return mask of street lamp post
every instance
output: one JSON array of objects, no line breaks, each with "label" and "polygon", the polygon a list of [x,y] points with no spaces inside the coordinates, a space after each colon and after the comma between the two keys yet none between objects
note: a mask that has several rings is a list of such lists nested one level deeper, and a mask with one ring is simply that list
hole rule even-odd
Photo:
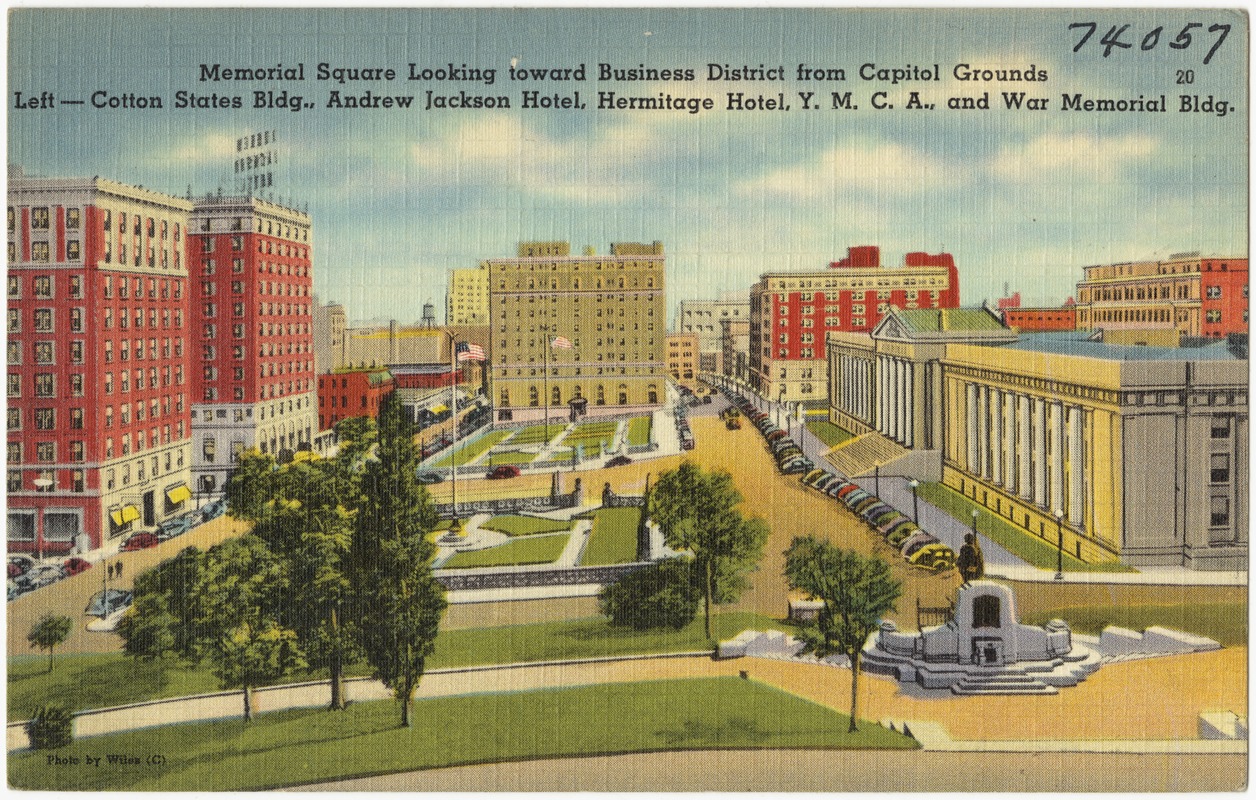
[{"label": "street lamp post", "polygon": [[909,483],[913,497],[913,522],[919,525],[918,491],[919,481],[913,478]]},{"label": "street lamp post", "polygon": [[457,443],[458,433],[457,400],[457,360],[456,333],[446,330],[445,334],[449,339],[451,363],[451,399],[452,421],[452,444],[450,454],[451,490],[451,497],[453,509],[453,517],[450,528],[451,533],[459,533],[460,529],[457,494]]},{"label": "street lamp post", "polygon": [[1063,510],[1056,510],[1054,513],[1057,523],[1057,568],[1054,579],[1062,581],[1064,579],[1062,568],[1063,538],[1062,527]]},{"label": "street lamp post", "polygon": [[975,508],[971,513],[972,521],[972,532],[975,541],[977,534],[977,526],[978,512]]}]

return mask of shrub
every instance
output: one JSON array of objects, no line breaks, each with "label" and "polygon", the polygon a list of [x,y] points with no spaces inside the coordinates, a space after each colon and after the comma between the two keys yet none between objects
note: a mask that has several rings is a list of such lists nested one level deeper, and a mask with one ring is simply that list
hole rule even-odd
[{"label": "shrub", "polygon": [[72,713],[67,709],[59,706],[47,705],[39,708],[34,716],[26,725],[26,730],[33,749],[55,749],[67,746],[72,742]]},{"label": "shrub", "polygon": [[689,559],[675,558],[661,561],[628,574],[615,583],[605,586],[599,595],[600,610],[611,620],[612,625],[630,627],[639,630],[654,628],[682,628],[694,620],[700,595]]}]

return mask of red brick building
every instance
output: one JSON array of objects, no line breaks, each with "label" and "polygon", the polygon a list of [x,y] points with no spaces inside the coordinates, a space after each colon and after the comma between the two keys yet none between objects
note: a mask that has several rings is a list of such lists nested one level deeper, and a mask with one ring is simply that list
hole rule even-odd
[{"label": "red brick building", "polygon": [[342,419],[364,416],[378,419],[379,409],[384,399],[393,392],[397,385],[395,380],[388,370],[338,370],[318,375],[318,430],[332,429]]},{"label": "red brick building", "polygon": [[1021,332],[1072,331],[1076,329],[1076,307],[1070,302],[1059,308],[1043,308],[1011,307],[1003,308],[1000,312],[1004,322],[1007,326]]},{"label": "red brick building", "polygon": [[1202,257],[1197,253],[1180,253],[1162,261],[1132,262],[1084,267],[1085,278],[1077,284],[1077,330],[1177,328],[1183,336],[1222,338],[1231,333],[1245,333],[1248,328],[1248,258]]},{"label": "red brick building", "polygon": [[189,508],[191,379],[187,372],[187,236],[190,202],[145,189],[99,178],[29,178],[11,175],[8,188],[7,497],[8,550],[44,553],[96,548],[106,540],[155,523]]},{"label": "red brick building", "polygon": [[312,445],[317,422],[313,342],[313,292],[310,218],[304,213],[251,196],[230,197],[210,196],[195,200],[189,229],[190,330],[193,370],[193,470],[198,492],[219,492],[240,452],[253,447],[280,458]]},{"label": "red brick building", "polygon": [[750,382],[764,397],[797,401],[824,400],[827,395],[827,364],[825,345],[827,332],[870,332],[892,306],[902,309],[957,308],[960,300],[958,274],[951,254],[907,253],[902,268],[881,267],[879,247],[873,246],[849,247],[847,257],[830,264],[828,269],[810,272],[765,273],[750,291]]}]

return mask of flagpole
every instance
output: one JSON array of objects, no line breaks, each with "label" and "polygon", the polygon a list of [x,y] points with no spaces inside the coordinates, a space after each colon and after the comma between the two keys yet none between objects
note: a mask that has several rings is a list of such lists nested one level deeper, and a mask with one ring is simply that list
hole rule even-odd
[{"label": "flagpole", "polygon": [[549,441],[548,430],[548,356],[550,345],[548,337],[549,330],[549,326],[545,325],[540,328],[544,333],[543,370],[543,395],[541,399],[541,403],[544,415],[544,430],[546,444]]},{"label": "flagpole", "polygon": [[450,528],[451,532],[457,533],[460,529],[458,518],[458,503],[456,489],[457,467],[456,457],[457,451],[458,425],[456,395],[457,361],[456,333],[445,331],[449,339],[451,358],[451,403],[453,426],[453,432],[452,447],[450,452],[451,470],[451,491],[453,510],[453,520]]}]

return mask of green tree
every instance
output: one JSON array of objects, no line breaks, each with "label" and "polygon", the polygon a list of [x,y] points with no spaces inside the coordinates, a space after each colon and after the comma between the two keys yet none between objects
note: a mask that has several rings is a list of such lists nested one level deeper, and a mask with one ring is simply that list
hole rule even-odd
[{"label": "green tree", "polygon": [[197,658],[197,623],[200,612],[196,606],[193,593],[204,564],[205,553],[194,547],[187,547],[172,558],[161,562],[158,566],[138,574],[133,582],[133,604],[119,622],[118,632],[123,638],[124,653],[143,660],[151,660],[173,655],[191,659]]},{"label": "green tree", "polygon": [[352,587],[349,557],[353,535],[353,513],[340,504],[342,498],[355,498],[357,493],[347,475],[331,462],[296,463],[277,471],[273,499],[265,505],[252,533],[267,543],[269,549],[286,563],[291,587],[283,619],[296,633],[311,666],[328,670],[332,709],[345,709],[343,668],[359,654],[353,625],[343,612],[350,601]]},{"label": "green tree", "polygon": [[25,728],[33,750],[56,749],[69,745],[73,739],[73,713],[66,708],[54,705],[46,705],[39,707],[33,717],[27,722]]},{"label": "green tree", "polygon": [[901,583],[893,577],[889,564],[876,555],[865,557],[854,551],[843,550],[828,542],[810,536],[795,538],[785,553],[785,575],[791,588],[801,590],[823,603],[815,623],[803,628],[802,633],[810,650],[820,657],[840,652],[850,659],[852,678],[849,732],[856,732],[857,692],[862,650],[869,637],[876,631],[884,614],[895,610],[895,604],[901,593]]},{"label": "green tree", "polygon": [[416,480],[418,457],[411,428],[394,395],[382,405],[378,426],[378,442],[372,457],[367,460],[361,474],[362,500],[356,516],[353,549],[353,569],[355,613],[363,649],[376,677],[392,690],[401,707],[401,725],[408,728],[413,694],[424,672],[446,604],[443,586],[430,574],[435,548],[425,535],[437,525],[436,512],[425,489]]},{"label": "green tree", "polygon": [[761,519],[743,517],[738,508],[743,498],[734,486],[731,475],[723,470],[706,471],[686,459],[677,469],[662,473],[649,498],[650,518],[661,527],[666,545],[674,550],[688,551],[692,554],[703,601],[706,637],[713,638],[710,606],[733,602],[749,584],[746,574],[757,567],[769,530]]},{"label": "green tree", "polygon": [[349,465],[360,465],[370,453],[378,438],[378,429],[374,419],[366,416],[343,419],[336,423],[335,430],[339,449],[336,457]]},{"label": "green tree", "polygon": [[224,487],[224,494],[230,514],[238,519],[256,521],[263,514],[263,507],[273,496],[273,484],[277,468],[274,458],[254,448],[245,451],[241,454]]},{"label": "green tree", "polygon": [[209,550],[192,591],[192,603],[197,612],[195,646],[196,657],[209,657],[214,673],[224,688],[240,687],[243,691],[244,720],[252,719],[252,689],[306,666],[295,632],[280,622],[285,596],[291,591],[284,563],[272,553],[261,539],[250,534],[220,543]]},{"label": "green tree", "polygon": [[67,616],[45,613],[32,627],[28,633],[27,638],[31,647],[37,647],[42,650],[47,650],[49,659],[48,666],[48,673],[53,670],[53,649],[66,640],[73,626],[73,620]]},{"label": "green tree", "polygon": [[611,625],[630,627],[639,630],[667,627],[679,630],[689,624],[695,617],[701,593],[695,583],[691,560],[684,558],[672,558],[635,570],[611,584],[606,585],[599,593],[599,606],[602,613],[611,619]]}]

